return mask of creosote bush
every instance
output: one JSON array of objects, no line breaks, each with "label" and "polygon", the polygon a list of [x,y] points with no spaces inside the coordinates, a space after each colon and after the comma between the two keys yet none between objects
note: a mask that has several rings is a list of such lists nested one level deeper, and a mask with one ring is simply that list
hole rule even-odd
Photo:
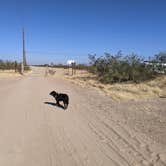
[{"label": "creosote bush", "polygon": [[[16,61],[11,61],[5,60],[7,61],[1,60],[0,61],[0,70],[15,70],[17,72],[21,72],[21,63],[19,63]],[[24,66],[24,70],[30,70],[30,67],[28,66]]]},{"label": "creosote bush", "polygon": [[137,55],[133,53],[124,57],[121,52],[120,50],[116,55],[112,55],[108,53],[105,53],[104,56],[98,57],[100,58],[96,58],[96,55],[89,55],[90,63],[89,71],[96,74],[101,82],[106,83],[112,83],[119,82],[132,81],[137,83],[143,81],[148,80],[153,78],[158,74],[154,69],[153,65],[151,65],[145,64],[143,59],[142,59]]}]

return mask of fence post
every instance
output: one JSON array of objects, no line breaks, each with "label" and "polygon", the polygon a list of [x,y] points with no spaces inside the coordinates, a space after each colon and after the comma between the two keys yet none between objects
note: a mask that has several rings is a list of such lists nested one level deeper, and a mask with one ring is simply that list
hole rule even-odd
[{"label": "fence post", "polygon": [[15,70],[15,74],[17,71],[17,62],[15,60],[14,64]]},{"label": "fence post", "polygon": [[23,76],[24,72],[24,65],[22,61],[21,66],[21,73]]}]

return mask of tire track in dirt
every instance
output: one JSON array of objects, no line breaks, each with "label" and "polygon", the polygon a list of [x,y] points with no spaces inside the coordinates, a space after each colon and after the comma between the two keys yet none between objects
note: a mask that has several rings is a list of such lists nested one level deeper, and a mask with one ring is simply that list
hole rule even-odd
[{"label": "tire track in dirt", "polygon": [[[100,119],[103,116],[98,117],[96,116],[97,118],[96,123],[94,119],[95,113],[95,111],[91,114],[91,117],[93,117],[93,121],[94,123],[92,123],[92,119],[89,120],[89,123],[92,124],[90,128],[93,126],[93,133],[95,129],[95,135],[100,135],[99,137],[103,139],[104,139],[103,137],[107,138],[107,140],[110,140],[109,137],[113,138],[116,137],[114,141],[111,138],[111,142],[115,142],[113,146],[117,148],[118,147],[114,145],[116,144],[120,144],[119,140],[123,141],[120,143],[123,144],[119,147],[119,151],[121,151],[123,148],[128,149],[129,156],[131,157],[132,153],[133,154],[135,155],[132,157],[136,159],[130,164],[134,164],[132,163],[137,160],[139,163],[147,165],[149,164],[156,163],[160,165],[165,165],[165,163],[157,156],[160,154],[156,154],[149,149],[149,145],[145,144],[146,145],[142,146],[141,142],[143,141],[139,142],[136,136],[131,136],[122,126],[118,126],[118,123],[114,121],[114,124],[112,118],[111,120],[105,119],[101,121]],[[106,133],[112,131],[115,136],[107,136],[101,131],[103,130],[98,130],[101,128],[107,131]],[[97,109],[95,108],[88,109],[86,105],[85,105],[81,107],[87,108],[84,110],[88,110],[88,113],[93,111],[90,110],[95,110]],[[103,124],[105,127],[97,125],[96,127],[97,122],[100,122],[100,125]],[[87,120],[89,118],[84,114],[84,117],[85,115]],[[110,127],[110,126],[114,126],[114,129]],[[108,128],[107,130],[103,128]],[[87,103],[85,102],[80,102],[83,103]],[[122,146],[124,143],[124,147]]]}]

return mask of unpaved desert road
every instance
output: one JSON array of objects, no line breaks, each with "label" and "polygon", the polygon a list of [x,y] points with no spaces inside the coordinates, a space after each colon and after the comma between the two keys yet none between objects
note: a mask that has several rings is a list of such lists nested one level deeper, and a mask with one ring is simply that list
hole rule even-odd
[{"label": "unpaved desert road", "polygon": [[[84,166],[139,166],[150,165],[162,166],[166,165],[166,146],[154,142],[146,136],[131,128],[125,125],[125,121],[116,114],[116,110],[121,109],[110,99],[108,99],[103,95],[92,89],[81,88],[65,80],[58,77],[44,77],[44,69],[38,68],[33,68],[33,73],[22,78],[14,79],[11,81],[0,80],[0,162],[0,166]],[[64,93],[68,93],[70,97],[70,103],[68,109],[64,110],[53,105],[54,99],[48,95],[51,90],[56,90]],[[50,104],[45,104],[45,102],[50,102]]]}]

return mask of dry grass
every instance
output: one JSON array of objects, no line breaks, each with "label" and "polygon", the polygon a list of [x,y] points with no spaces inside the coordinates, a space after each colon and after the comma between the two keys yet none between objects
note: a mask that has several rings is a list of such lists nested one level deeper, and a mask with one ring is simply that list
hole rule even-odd
[{"label": "dry grass", "polygon": [[0,70],[0,77],[13,77],[20,76],[20,74],[15,72],[14,70]]},{"label": "dry grass", "polygon": [[[18,72],[13,71],[15,70],[0,70],[0,76],[1,78],[6,77],[18,77],[22,75]],[[28,70],[30,71],[26,71],[25,70],[24,75],[28,75],[28,74],[32,73],[32,70]]]},{"label": "dry grass", "polygon": [[137,84],[131,83],[125,83],[107,84],[108,85],[103,84],[98,81],[96,76],[83,70],[79,70],[81,71],[77,71],[76,75],[72,76],[70,75],[66,75],[66,78],[70,80],[70,81],[83,87],[93,87],[100,91],[104,92],[107,95],[111,96],[113,99],[118,100],[136,100],[151,97],[166,97],[166,76],[161,76],[153,80]]}]

